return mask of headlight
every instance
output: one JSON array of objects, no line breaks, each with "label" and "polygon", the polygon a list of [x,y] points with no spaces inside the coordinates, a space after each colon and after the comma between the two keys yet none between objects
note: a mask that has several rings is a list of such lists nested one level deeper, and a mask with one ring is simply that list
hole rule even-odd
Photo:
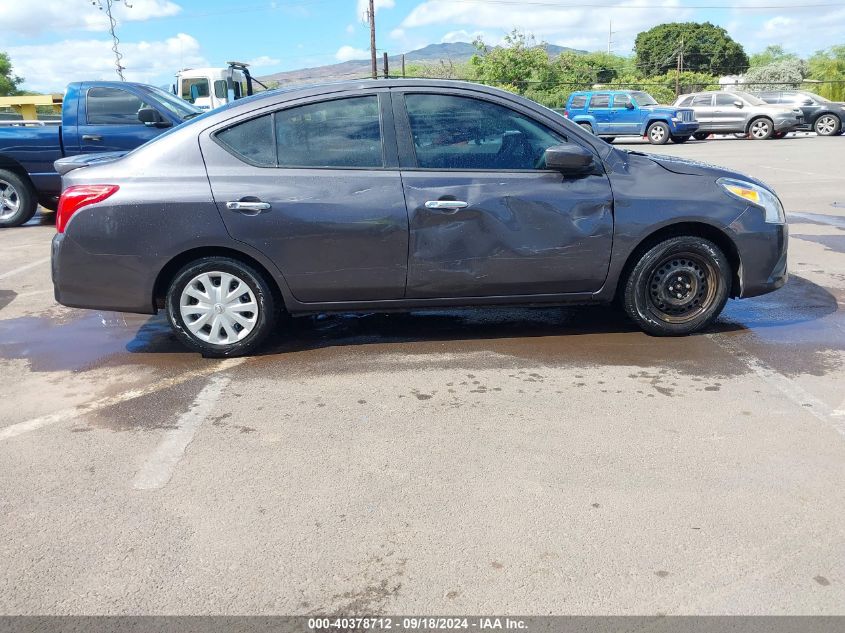
[{"label": "headlight", "polygon": [[672,117],[671,119],[673,123],[678,123],[682,122],[682,119],[678,117]]},{"label": "headlight", "polygon": [[756,205],[765,210],[765,222],[776,224],[785,224],[786,220],[784,208],[776,195],[767,189],[746,181],[725,178],[721,178],[717,182],[730,194],[738,198]]}]

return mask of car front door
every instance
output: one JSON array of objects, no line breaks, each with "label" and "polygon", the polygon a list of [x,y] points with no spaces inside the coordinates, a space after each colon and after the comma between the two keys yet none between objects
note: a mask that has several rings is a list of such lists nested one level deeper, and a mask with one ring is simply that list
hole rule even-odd
[{"label": "car front door", "polygon": [[572,178],[544,168],[544,150],[567,140],[561,132],[555,132],[516,105],[489,97],[469,97],[455,92],[409,91],[395,91],[393,99],[405,197],[411,224],[406,298],[426,298],[546,295],[597,291],[605,282],[610,258],[613,229],[612,195],[608,179],[601,168],[587,175]]},{"label": "car front door", "polygon": [[624,135],[639,135],[641,119],[640,114],[630,96],[626,94],[614,94],[612,107],[614,112],[614,119],[613,126],[615,134]]},{"label": "car front door", "polygon": [[276,263],[294,297],[301,302],[338,302],[400,299],[404,294],[407,268],[408,222],[396,153],[389,93],[385,91],[293,104],[218,127],[201,135],[201,146],[215,202],[232,237],[255,248]]},{"label": "car front door", "polygon": [[132,150],[160,134],[162,129],[154,127],[149,127],[138,119],[138,111],[143,107],[149,107],[138,94],[126,89],[113,87],[95,86],[88,89],[79,97],[85,101],[80,106],[78,129],[80,151],[86,153]]},{"label": "car front door", "polygon": [[[745,130],[747,117],[745,104],[738,96],[730,93],[721,93],[715,95],[715,103],[714,108],[717,125],[717,129],[727,132],[740,132]],[[741,102],[744,104],[742,108],[736,106],[737,102]]]}]

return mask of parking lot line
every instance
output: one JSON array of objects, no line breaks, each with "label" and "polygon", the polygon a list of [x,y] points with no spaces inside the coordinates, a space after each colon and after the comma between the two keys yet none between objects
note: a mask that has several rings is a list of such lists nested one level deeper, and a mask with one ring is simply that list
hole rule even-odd
[{"label": "parking lot line", "polygon": [[51,257],[46,257],[30,263],[11,270],[4,273],[0,274],[0,280],[6,279],[11,277],[17,274],[36,267],[41,265],[50,261]]},{"label": "parking lot line", "polygon": [[156,382],[141,388],[129,390],[116,395],[102,398],[70,408],[65,409],[8,426],[0,431],[0,442],[59,422],[71,420],[83,415],[89,414],[108,407],[173,387],[193,379],[218,373],[233,368],[245,362],[245,358],[228,359],[215,363],[209,360],[209,366]]},{"label": "parking lot line", "polygon": [[180,416],[174,428],[168,431],[160,443],[144,463],[133,479],[133,488],[140,490],[156,490],[165,486],[170,480],[177,466],[194,437],[197,430],[212,412],[221,394],[229,382],[229,377],[215,376],[199,393],[187,411]]},{"label": "parking lot line", "polygon": [[757,358],[736,344],[726,340],[717,335],[709,334],[708,338],[745,364],[753,373],[780,392],[795,404],[815,417],[833,428],[845,439],[845,423],[839,421],[837,411],[805,390],[793,381],[769,367]]}]

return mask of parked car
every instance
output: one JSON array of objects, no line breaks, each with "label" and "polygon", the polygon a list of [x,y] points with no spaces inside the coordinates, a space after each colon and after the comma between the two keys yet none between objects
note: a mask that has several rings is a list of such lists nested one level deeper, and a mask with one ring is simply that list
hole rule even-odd
[{"label": "parked car", "polygon": [[788,106],[772,105],[746,92],[706,91],[679,96],[675,102],[676,106],[688,107],[693,109],[700,126],[695,138],[703,139],[712,134],[743,134],[755,140],[763,140],[771,138],[782,138],[802,124],[803,118],[801,111],[796,108]]},{"label": "parked car", "polygon": [[618,297],[627,313],[646,333],[681,336],[708,327],[731,297],[750,297],[778,289],[787,279],[787,231],[783,207],[772,189],[749,176],[691,161],[619,150],[534,102],[505,91],[464,82],[406,79],[347,82],[268,92],[221,107],[177,128],[127,155],[105,161],[83,155],[56,161],[64,183],[52,248],[52,270],[56,300],[67,306],[145,313],[164,309],[179,340],[208,356],[234,356],[254,350],[274,328],[277,315],[513,304],[610,304]]},{"label": "parked car", "polygon": [[803,116],[803,123],[796,129],[814,131],[821,136],[832,136],[842,134],[845,117],[845,103],[839,103],[833,102],[813,93],[805,91],[786,91],[756,92],[757,97],[768,103],[800,109]]},{"label": "parked car", "polygon": [[52,165],[57,158],[95,152],[128,151],[155,137],[166,129],[199,114],[200,110],[167,92],[151,86],[128,82],[95,81],[73,83],[68,86],[62,105],[61,123],[8,121],[0,123],[0,227],[18,226],[32,218],[39,204],[54,210],[61,190],[61,178]]},{"label": "parked car", "polygon": [[685,143],[699,128],[692,110],[658,105],[657,101],[646,92],[638,91],[597,91],[595,92],[575,92],[570,95],[563,114],[586,130],[611,142],[616,136],[625,135],[646,136],[652,144],[661,145],[671,140],[676,143]]}]

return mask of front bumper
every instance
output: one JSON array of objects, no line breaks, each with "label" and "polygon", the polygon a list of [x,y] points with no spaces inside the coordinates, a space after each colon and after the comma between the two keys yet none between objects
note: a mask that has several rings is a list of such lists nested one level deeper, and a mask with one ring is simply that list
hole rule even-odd
[{"label": "front bumper", "polygon": [[749,207],[730,227],[733,232],[740,260],[739,283],[740,281],[739,297],[744,298],[757,296],[777,290],[785,284],[788,278],[788,225],[771,224],[764,222],[764,212],[756,207]]},{"label": "front bumper", "polygon": [[677,136],[690,136],[697,132],[700,126],[698,122],[676,122],[670,121],[669,124],[672,135]]}]

